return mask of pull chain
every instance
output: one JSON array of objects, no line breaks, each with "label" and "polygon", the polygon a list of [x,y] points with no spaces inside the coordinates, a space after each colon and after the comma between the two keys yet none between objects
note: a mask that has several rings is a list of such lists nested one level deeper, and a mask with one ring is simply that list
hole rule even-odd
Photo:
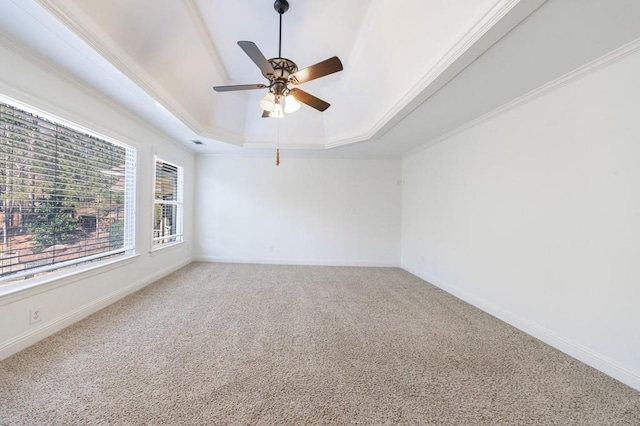
[{"label": "pull chain", "polygon": [[277,127],[277,132],[276,151],[276,166],[279,166],[280,164],[280,153],[279,149],[280,131],[280,125],[278,122]]}]

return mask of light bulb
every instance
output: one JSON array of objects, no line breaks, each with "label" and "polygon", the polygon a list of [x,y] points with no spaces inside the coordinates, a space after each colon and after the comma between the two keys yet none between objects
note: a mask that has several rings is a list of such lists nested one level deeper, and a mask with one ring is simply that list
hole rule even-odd
[{"label": "light bulb", "polygon": [[285,103],[284,112],[287,113],[293,113],[297,111],[300,107],[301,106],[300,104],[295,97],[291,94],[290,94],[285,97]]},{"label": "light bulb", "polygon": [[275,96],[272,92],[268,92],[259,102],[260,107],[264,110],[268,112],[273,112],[276,104]]},{"label": "light bulb", "polygon": [[274,108],[272,112],[270,112],[269,117],[280,118],[284,118],[284,115],[282,106],[280,103],[276,103]]}]

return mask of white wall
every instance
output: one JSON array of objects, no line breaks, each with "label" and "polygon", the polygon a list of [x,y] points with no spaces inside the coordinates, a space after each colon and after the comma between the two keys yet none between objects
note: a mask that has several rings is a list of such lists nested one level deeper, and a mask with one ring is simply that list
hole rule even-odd
[{"label": "white wall", "polygon": [[[19,47],[0,37],[0,93],[130,145],[138,149],[136,224],[136,251],[138,256],[130,260],[72,277],[57,280],[39,287],[0,297],[0,360],[48,335],[176,269],[192,260],[189,248],[193,234],[192,221],[194,156],[178,145],[90,90],[35,57],[18,52]],[[185,243],[170,249],[150,255],[152,218],[154,152],[185,167]],[[30,308],[41,307],[41,322],[29,325]]]},{"label": "white wall", "polygon": [[583,74],[578,78],[528,98],[517,105],[403,159],[402,262],[401,266],[640,390],[640,144],[640,50],[636,44],[636,52]]},{"label": "white wall", "polygon": [[283,153],[281,165],[276,167],[274,157],[264,158],[208,156],[197,157],[196,202],[197,255],[199,259],[229,262],[284,263],[295,264],[354,265],[400,266],[401,163],[400,159],[380,160],[325,159],[292,158]]},{"label": "white wall", "polygon": [[[348,265],[399,265],[450,291],[640,390],[640,309],[640,262],[636,261],[640,246],[640,200],[638,184],[640,180],[640,84],[640,54],[634,54],[521,104],[403,160],[308,159],[283,157],[281,167],[275,167],[273,158],[194,157],[189,152],[98,95],[0,40],[0,92],[138,148],[137,257],[128,261],[9,296],[0,297],[0,360],[192,260],[190,245],[194,244],[198,257],[205,260]],[[153,160],[154,152],[185,167],[185,244],[150,255]],[[29,325],[29,309],[41,307],[43,321]],[[198,235],[194,242],[194,220]]]}]

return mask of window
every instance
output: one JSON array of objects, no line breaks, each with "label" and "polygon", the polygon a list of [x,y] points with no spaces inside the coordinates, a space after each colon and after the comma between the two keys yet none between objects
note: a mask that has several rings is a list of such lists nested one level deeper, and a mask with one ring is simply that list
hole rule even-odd
[{"label": "window", "polygon": [[155,166],[155,186],[153,232],[152,248],[158,248],[161,246],[182,241],[183,237],[182,232],[182,210],[183,172],[183,168],[156,157]]},{"label": "window", "polygon": [[0,284],[12,281],[39,276],[51,271],[84,263],[130,253],[134,247],[134,213],[136,152],[131,148],[76,129],[73,125],[63,124],[61,120],[47,118],[24,107],[0,102],[0,271]]}]

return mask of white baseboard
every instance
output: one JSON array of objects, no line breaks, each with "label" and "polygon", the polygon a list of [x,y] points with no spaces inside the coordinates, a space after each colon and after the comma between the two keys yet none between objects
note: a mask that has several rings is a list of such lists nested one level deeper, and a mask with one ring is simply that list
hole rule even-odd
[{"label": "white baseboard", "polygon": [[488,302],[477,296],[449,285],[439,280],[435,280],[408,267],[403,264],[402,269],[436,286],[458,298],[480,309],[526,333],[542,341],[576,359],[596,369],[633,388],[640,391],[640,372],[623,366],[611,359],[555,333],[533,322],[505,310]]},{"label": "white baseboard", "polygon": [[7,341],[0,343],[0,360],[6,359],[12,355],[61,330],[77,322],[134,292],[183,267],[192,262],[192,259],[187,259],[177,264],[175,264],[113,292],[90,302],[80,307],[61,316],[52,319],[38,326]]},{"label": "white baseboard", "polygon": [[400,268],[400,262],[384,262],[360,260],[333,260],[329,259],[325,260],[314,259],[300,260],[283,259],[261,258],[239,258],[229,257],[207,256],[195,256],[194,261],[221,263],[239,263],[262,264],[287,265],[329,266],[342,266],[365,267],[391,267]]}]

